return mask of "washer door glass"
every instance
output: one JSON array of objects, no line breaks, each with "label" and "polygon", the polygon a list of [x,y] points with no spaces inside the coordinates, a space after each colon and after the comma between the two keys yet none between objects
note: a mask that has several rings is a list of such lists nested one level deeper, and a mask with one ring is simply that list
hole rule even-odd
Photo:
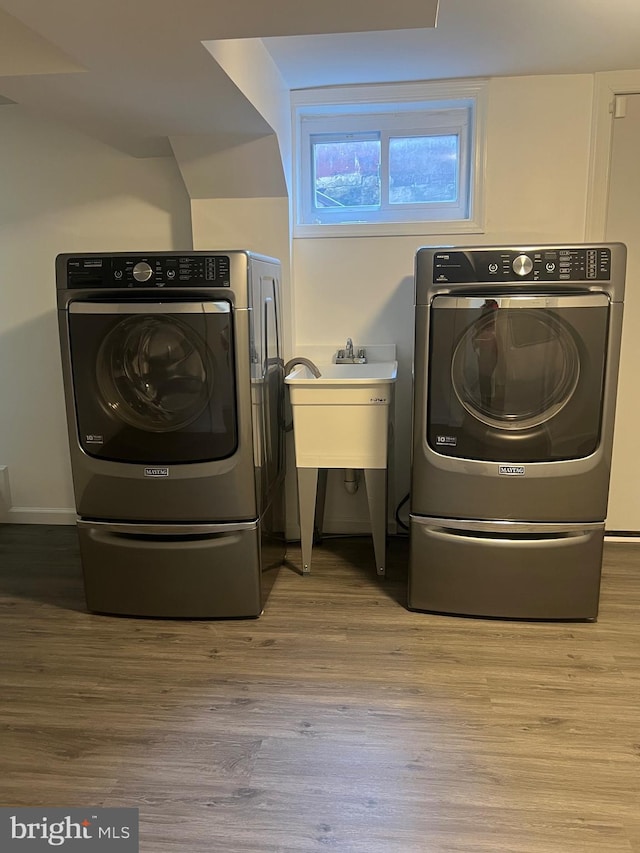
[{"label": "washer door glass", "polygon": [[79,445],[88,455],[119,462],[154,464],[187,463],[227,458],[237,450],[238,428],[235,384],[234,317],[231,304],[225,300],[138,302],[124,300],[120,303],[81,301],[71,303],[68,314],[71,364]]},{"label": "washer door glass", "polygon": [[467,412],[486,425],[502,429],[521,430],[537,426],[547,421],[568,403],[578,384],[580,369],[578,349],[570,331],[563,322],[552,314],[536,310],[506,308],[499,310],[495,299],[486,299],[480,316],[465,331],[454,351],[452,362],[452,387],[458,399]]},{"label": "washer door glass", "polygon": [[214,385],[213,365],[206,345],[196,331],[178,318],[159,315],[123,319],[104,339],[97,356],[97,381],[103,404],[110,412],[130,426],[154,432],[169,432],[182,429],[195,421],[208,406]]}]

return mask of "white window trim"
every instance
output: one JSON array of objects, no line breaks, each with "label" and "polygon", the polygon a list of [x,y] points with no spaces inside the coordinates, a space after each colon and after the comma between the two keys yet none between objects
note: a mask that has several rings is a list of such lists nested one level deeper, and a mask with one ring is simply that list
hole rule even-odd
[{"label": "white window trim", "polygon": [[[297,238],[383,236],[439,235],[480,233],[484,232],[484,198],[485,136],[487,81],[483,79],[432,82],[334,87],[312,90],[295,90],[291,92],[292,120],[295,161],[293,178],[294,206],[293,236]],[[471,212],[469,219],[367,223],[315,224],[299,224],[297,212],[301,203],[303,190],[300,180],[301,139],[299,129],[299,117],[335,113],[342,105],[347,113],[354,105],[375,105],[375,112],[384,111],[384,105],[389,105],[390,112],[396,104],[404,111],[414,112],[417,104],[452,101],[468,99],[475,102],[472,136],[472,169],[473,179],[469,188],[469,208]]]}]

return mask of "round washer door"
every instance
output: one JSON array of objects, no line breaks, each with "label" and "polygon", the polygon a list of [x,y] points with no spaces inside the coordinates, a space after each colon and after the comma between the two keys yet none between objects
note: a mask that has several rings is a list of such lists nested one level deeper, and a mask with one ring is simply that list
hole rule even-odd
[{"label": "round washer door", "polygon": [[235,383],[234,321],[230,303],[225,300],[167,301],[161,302],[133,302],[110,303],[79,301],[71,303],[68,316],[71,364],[79,445],[88,455],[113,461],[163,465],[218,460],[231,456],[238,447],[238,425]]},{"label": "round washer door", "polygon": [[175,316],[143,315],[124,318],[106,335],[98,352],[96,370],[97,382],[103,405],[117,418],[138,429],[154,432],[169,432],[185,428],[195,421],[208,406],[214,386],[214,370],[212,360],[206,344],[197,331]]}]

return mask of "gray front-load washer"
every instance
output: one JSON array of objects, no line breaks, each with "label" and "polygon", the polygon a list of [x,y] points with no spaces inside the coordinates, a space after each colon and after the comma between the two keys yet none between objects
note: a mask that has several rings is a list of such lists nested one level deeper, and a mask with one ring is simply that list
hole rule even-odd
[{"label": "gray front-load washer", "polygon": [[604,527],[607,508],[625,279],[626,248],[621,244],[422,248],[416,255],[415,357],[408,605],[411,609],[486,616],[544,619],[596,619],[598,608]]},{"label": "gray front-load washer", "polygon": [[84,254],[61,254],[56,261],[59,325],[72,468],[87,605],[91,611],[165,617],[257,617],[263,609],[262,570],[283,560],[284,550],[282,499],[284,471],[283,412],[283,365],[280,349],[280,262],[248,252],[235,251]]}]

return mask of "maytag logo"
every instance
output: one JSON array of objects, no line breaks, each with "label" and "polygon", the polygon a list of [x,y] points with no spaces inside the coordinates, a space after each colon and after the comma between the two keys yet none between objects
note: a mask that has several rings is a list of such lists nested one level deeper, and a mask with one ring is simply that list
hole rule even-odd
[{"label": "maytag logo", "polygon": [[144,477],[169,477],[169,467],[146,467],[144,470]]},{"label": "maytag logo", "polygon": [[525,466],[505,465],[499,465],[499,475],[516,476],[525,476]]}]

